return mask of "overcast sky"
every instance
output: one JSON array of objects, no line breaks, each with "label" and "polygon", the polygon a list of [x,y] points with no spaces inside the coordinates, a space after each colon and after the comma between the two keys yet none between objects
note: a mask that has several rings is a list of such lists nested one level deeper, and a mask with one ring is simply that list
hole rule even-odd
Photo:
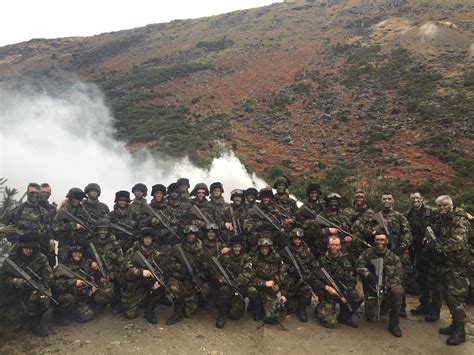
[{"label": "overcast sky", "polygon": [[0,19],[0,46],[26,41],[35,38],[52,38],[74,36],[88,36],[96,34],[144,26],[148,24],[166,22],[176,19],[195,18],[214,15],[238,10],[263,6],[282,1],[277,0],[134,0],[29,0],[2,0],[0,7],[2,15]]}]

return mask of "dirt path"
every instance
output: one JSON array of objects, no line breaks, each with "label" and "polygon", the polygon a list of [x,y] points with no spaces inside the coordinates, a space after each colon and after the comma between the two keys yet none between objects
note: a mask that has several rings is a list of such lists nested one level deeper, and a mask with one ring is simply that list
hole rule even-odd
[{"label": "dirt path", "polygon": [[[50,322],[50,336],[45,340],[32,337],[22,333],[0,338],[0,354],[31,353],[62,354],[66,353],[99,354],[135,353],[146,354],[169,353],[217,354],[234,353],[271,354],[277,353],[296,354],[306,353],[331,354],[352,353],[358,354],[413,353],[439,354],[448,352],[452,354],[474,354],[474,325],[468,325],[467,330],[469,337],[465,344],[454,348],[444,345],[446,337],[438,334],[438,328],[448,324],[449,320],[446,307],[443,307],[443,318],[441,322],[428,324],[420,317],[411,317],[401,320],[403,335],[402,339],[394,338],[386,328],[386,320],[376,323],[370,323],[359,319],[361,327],[357,329],[340,326],[333,330],[328,330],[320,326],[313,316],[308,324],[300,323],[292,314],[283,322],[290,331],[284,332],[277,326],[267,326],[257,330],[258,324],[248,314],[242,321],[227,321],[225,328],[221,331],[214,327],[215,315],[214,311],[205,311],[194,318],[186,320],[168,328],[164,323],[171,311],[168,307],[160,307],[156,310],[160,323],[156,326],[148,325],[141,317],[132,322],[120,316],[113,316],[108,313],[101,315],[90,324],[73,324],[64,328],[53,326]],[[416,304],[416,298],[410,295],[408,310]],[[467,311],[474,317],[474,307],[470,306]]]}]

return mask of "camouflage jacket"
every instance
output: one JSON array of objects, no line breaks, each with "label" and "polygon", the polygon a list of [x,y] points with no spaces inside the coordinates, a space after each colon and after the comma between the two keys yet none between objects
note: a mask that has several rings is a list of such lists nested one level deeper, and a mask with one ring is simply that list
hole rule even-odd
[{"label": "camouflage jacket", "polygon": [[373,248],[369,249],[362,253],[356,263],[356,268],[358,273],[362,279],[366,279],[370,272],[371,266],[370,260],[379,258],[383,258],[383,273],[384,277],[387,277],[389,287],[396,286],[403,286],[403,269],[401,259],[394,253],[387,248],[381,253],[377,253],[375,249]]},{"label": "camouflage jacket", "polygon": [[[108,218],[111,223],[120,225],[124,227],[125,229],[133,231],[138,232],[138,224],[133,218],[133,213],[128,207],[123,209],[115,205],[113,211],[109,212]],[[129,235],[123,232],[114,229],[114,234],[117,240],[122,244],[121,240],[122,241],[129,239]]]},{"label": "camouflage jacket", "polygon": [[223,254],[219,257],[219,261],[223,267],[228,273],[230,278],[235,280],[237,287],[242,288],[246,288],[255,277],[251,259],[248,254],[244,253],[237,255],[230,251],[229,253]]},{"label": "camouflage jacket", "polygon": [[170,216],[172,220],[173,225],[180,227],[184,227],[186,223],[186,218],[187,212],[191,206],[189,200],[185,201],[178,200],[172,200],[168,198],[167,202],[169,210],[168,211]]},{"label": "camouflage jacket", "polygon": [[[350,224],[352,233],[358,238],[370,244],[374,243],[373,242],[373,235],[372,233],[373,229],[372,218],[374,211],[365,206],[361,208],[350,207],[343,210],[343,213],[347,218]],[[367,248],[363,245],[357,240],[353,240],[353,245],[356,249],[358,254]]]},{"label": "camouflage jacket", "polygon": [[132,214],[132,216],[133,220],[138,221],[140,218],[140,214],[142,211],[142,209],[143,205],[147,204],[147,201],[145,197],[144,197],[140,199],[136,199],[136,198],[130,203],[129,208]]},{"label": "camouflage jacket", "polygon": [[224,246],[224,245],[217,240],[217,238],[213,241],[209,241],[205,236],[202,242],[203,265],[203,270],[207,276],[208,275],[212,272],[211,271],[210,264],[209,263],[212,256],[217,257],[220,255],[220,252]]},{"label": "camouflage jacket", "polygon": [[[144,281],[143,274],[144,267],[137,262],[132,260],[135,252],[140,251],[143,255],[152,265],[154,261],[162,270],[164,263],[163,258],[159,251],[152,247],[146,247],[140,242],[138,241],[134,243],[133,247],[128,250],[125,257],[124,276],[125,280],[129,281],[134,280]],[[151,277],[148,283],[149,283],[150,289],[153,284],[155,280]]]},{"label": "camouflage jacket", "polygon": [[40,206],[44,208],[49,212],[51,221],[53,220],[56,214],[57,210],[57,205],[55,202],[51,203],[48,202],[50,201],[40,201]]},{"label": "camouflage jacket", "polygon": [[216,217],[215,220],[216,223],[221,226],[224,219],[224,211],[228,208],[229,204],[225,202],[224,198],[221,195],[221,198],[217,199],[215,199],[211,196],[209,203],[210,203],[214,211]]},{"label": "camouflage jacket", "polygon": [[[64,293],[70,293],[74,295],[79,301],[83,301],[87,298],[91,288],[86,285],[79,287],[76,286],[76,282],[77,278],[73,278],[59,274],[57,267],[53,273],[54,277],[53,290],[53,294],[58,295]],[[79,262],[69,257],[62,263],[71,270],[76,273],[80,274],[81,270],[92,276],[94,279],[93,281],[97,283],[101,277],[100,273],[90,268],[91,266],[92,260],[83,257]]]},{"label": "camouflage jacket", "polygon": [[290,197],[288,193],[281,194],[281,195],[277,193],[273,196],[272,203],[283,209],[290,217],[294,216],[298,209],[297,205],[295,200]]},{"label": "camouflage jacket", "polygon": [[[184,242],[180,244],[182,248],[184,253],[188,260],[190,265],[192,268],[194,273],[197,278],[202,278],[204,267],[205,269],[204,254],[202,247],[202,242],[197,239],[195,243],[191,244]],[[179,279],[190,279],[191,275],[189,271],[186,267],[184,262],[180,258],[176,250],[173,248],[169,255],[169,259],[166,266],[170,276]]]},{"label": "camouflage jacket", "polygon": [[446,255],[446,259],[443,267],[446,270],[466,272],[468,264],[471,263],[468,242],[471,231],[471,227],[470,223],[465,216],[465,212],[458,208],[456,208],[446,215],[438,215],[433,224],[433,230],[436,235],[443,243],[442,248]]},{"label": "camouflage jacket", "polygon": [[279,290],[284,296],[288,295],[289,278],[285,264],[279,255],[272,251],[266,256],[259,253],[252,257],[252,264],[255,274],[255,278],[251,282],[251,284],[258,289],[265,288],[265,282],[272,280],[275,284],[274,288]]},{"label": "camouflage jacket", "polygon": [[195,225],[202,229],[207,225],[206,221],[202,219],[196,211],[191,207],[196,206],[211,223],[213,222],[219,225],[220,221],[218,218],[218,215],[213,204],[209,200],[205,199],[201,201],[196,199],[192,199],[194,200],[190,200],[191,206],[187,213],[187,222]]},{"label": "camouflage jacket", "polygon": [[398,246],[393,246],[389,237],[389,245],[390,249],[400,253],[402,249],[405,249],[410,247],[412,243],[413,239],[411,232],[409,223],[406,217],[402,213],[392,210],[388,211],[382,210],[382,214],[386,222],[390,232],[395,240],[394,244],[398,244],[400,250],[394,250]]},{"label": "camouflage jacket", "polygon": [[351,226],[354,226],[355,222],[362,221],[363,225],[371,222],[371,221],[372,216],[375,212],[366,206],[365,206],[358,208],[354,206],[353,207],[349,207],[344,209],[342,212],[347,218]]},{"label": "camouflage jacket", "polygon": [[[149,208],[144,205],[140,211],[138,225],[139,223],[140,228],[149,227],[155,229],[157,232],[157,236],[154,241],[159,245],[167,244],[171,244],[175,242],[175,238],[168,228],[165,227],[158,218],[153,215],[149,209]],[[148,204],[155,212],[161,216],[166,225],[173,229],[176,234],[178,227],[173,219],[173,213],[171,208],[169,208],[167,202],[163,201],[159,203],[153,200]]]},{"label": "camouflage jacket", "polygon": [[109,275],[111,279],[116,279],[120,278],[123,268],[125,261],[123,253],[120,244],[116,240],[113,234],[110,232],[109,236],[103,239],[99,238],[94,234],[91,241],[92,241],[96,248],[98,253],[102,256],[105,262]]},{"label": "camouflage jacket", "polygon": [[76,207],[69,204],[59,209],[55,217],[53,225],[53,229],[55,233],[56,238],[60,243],[64,243],[66,245],[71,245],[79,241],[85,241],[89,237],[89,233],[84,229],[75,230],[76,222],[72,220],[69,216],[64,213],[64,208],[70,213],[83,221],[88,225],[93,226],[94,224],[90,217],[88,213],[82,204]]},{"label": "camouflage jacket", "polygon": [[[41,283],[45,288],[50,289],[53,282],[53,273],[46,257],[35,248],[30,257],[26,258],[21,253],[21,248],[14,248],[7,258],[11,260],[19,266],[22,270],[26,272],[35,279],[32,273],[27,270],[28,267],[41,278]],[[1,275],[1,284],[7,292],[17,290],[13,283],[13,280],[19,277],[14,274],[6,270],[6,265],[4,262]],[[30,286],[26,286],[20,290],[19,290],[24,297],[34,291]]]},{"label": "camouflage jacket", "polygon": [[108,206],[104,203],[101,202],[97,200],[93,202],[87,199],[84,199],[82,204],[89,214],[93,219],[104,218],[106,218],[110,211]]},{"label": "camouflage jacket", "polygon": [[[308,246],[304,242],[298,252],[293,244],[289,242],[288,247],[294,256],[303,274],[303,277],[308,277],[312,271],[314,267],[315,263],[315,259]],[[291,261],[282,256],[283,260],[287,266],[288,275],[292,278],[300,278],[294,266]],[[279,255],[282,255],[281,251]]]},{"label": "camouflage jacket", "polygon": [[355,288],[357,281],[352,265],[347,256],[340,253],[336,257],[332,257],[327,253],[319,258],[316,263],[316,265],[312,274],[311,283],[314,289],[320,291],[324,291],[326,285],[330,284],[324,277],[320,270],[322,267],[332,276],[334,280],[342,283],[349,289]]},{"label": "camouflage jacket", "polygon": [[[33,205],[27,201],[6,212],[2,217],[1,223],[7,225],[13,225],[23,232],[34,231],[39,233],[40,238],[39,242],[43,245],[47,245],[50,238],[53,239],[52,222],[51,213],[46,209],[40,205]],[[7,235],[7,239],[12,242],[15,242],[18,235],[16,234],[12,236]]]},{"label": "camouflage jacket", "polygon": [[[248,233],[254,233],[267,234],[271,236],[278,232],[274,226],[265,218],[259,214],[259,212],[254,208],[252,208],[247,211],[247,215],[244,224],[244,231]],[[273,220],[275,225],[279,226],[279,221],[273,216],[277,213],[271,203],[266,205],[262,203],[255,204],[269,217]]]},{"label": "camouflage jacket", "polygon": [[[237,225],[235,229],[237,234],[242,234],[245,221],[247,214],[244,205],[237,206],[233,203],[228,205],[223,214],[223,224],[222,228],[224,228],[225,223],[229,223],[233,224],[233,220],[232,215],[234,218],[235,222]],[[231,235],[234,233],[233,231]]]},{"label": "camouflage jacket", "polygon": [[430,207],[423,204],[419,209],[412,208],[406,212],[404,214],[407,219],[408,220],[413,238],[413,243],[415,247],[421,247],[426,231],[426,227],[432,224],[434,217],[434,210]]}]

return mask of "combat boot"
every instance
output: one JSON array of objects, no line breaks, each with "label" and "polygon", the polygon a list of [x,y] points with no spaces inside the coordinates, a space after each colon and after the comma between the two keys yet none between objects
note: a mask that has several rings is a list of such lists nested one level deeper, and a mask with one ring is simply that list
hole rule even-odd
[{"label": "combat boot", "polygon": [[298,319],[302,322],[307,322],[308,320],[307,311],[306,313],[306,308],[307,306],[303,304],[299,304],[298,306],[297,313]]},{"label": "combat boot", "polygon": [[347,306],[341,304],[340,313],[337,319],[338,323],[354,328],[358,328],[359,326],[356,322],[352,320],[352,317],[353,313],[349,310]]},{"label": "combat boot", "polygon": [[406,305],[405,301],[404,303],[403,301],[399,314],[399,316],[403,318],[407,318]]},{"label": "combat boot", "polygon": [[60,326],[65,326],[69,325],[72,321],[71,320],[65,313],[65,312],[57,308],[54,308],[52,313],[52,317],[55,323]]},{"label": "combat boot", "polygon": [[33,334],[34,335],[38,337],[47,337],[48,335],[48,331],[47,329],[41,321],[42,316],[41,315],[37,315],[31,317],[30,329]]},{"label": "combat boot", "polygon": [[462,323],[455,323],[453,329],[453,334],[446,340],[446,344],[448,345],[455,346],[465,342],[465,325]]},{"label": "combat boot", "polygon": [[453,323],[448,326],[449,327],[440,328],[439,330],[439,334],[448,335],[453,335],[455,327],[455,324]]},{"label": "combat boot", "polygon": [[428,304],[420,304],[415,308],[410,310],[410,311],[412,315],[426,315],[430,313],[430,308]]},{"label": "combat boot", "polygon": [[158,322],[157,317],[156,319],[155,311],[156,303],[150,301],[146,304],[145,308],[144,319],[151,324],[157,324]]},{"label": "combat boot", "polygon": [[439,320],[440,318],[440,306],[431,304],[433,305],[430,306],[430,312],[425,317],[425,321],[428,322],[434,322]]},{"label": "combat boot", "polygon": [[221,329],[224,328],[226,317],[226,306],[218,306],[218,315],[216,321],[216,327]]},{"label": "combat boot", "polygon": [[181,303],[177,301],[175,301],[173,310],[173,314],[167,319],[166,324],[168,325],[172,325],[184,319],[184,304]]},{"label": "combat boot", "polygon": [[389,323],[389,330],[392,335],[396,337],[401,337],[402,335],[401,329],[400,328],[398,324],[394,323]]},{"label": "combat boot", "polygon": [[253,320],[255,321],[259,321],[263,319],[263,306],[260,300],[255,299],[254,302],[254,309]]}]

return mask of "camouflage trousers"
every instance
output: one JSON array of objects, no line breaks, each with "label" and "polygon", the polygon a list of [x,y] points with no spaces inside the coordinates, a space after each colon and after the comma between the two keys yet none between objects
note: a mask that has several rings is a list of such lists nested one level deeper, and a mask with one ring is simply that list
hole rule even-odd
[{"label": "camouflage trousers", "polygon": [[[389,312],[390,321],[395,324],[398,324],[400,311],[403,301],[405,294],[404,289],[402,285],[393,285],[389,287],[387,294],[383,296],[383,299],[381,307],[382,310],[388,310]],[[377,298],[373,292],[369,291],[364,287],[365,299],[365,314],[368,321],[376,321],[378,311]]]},{"label": "camouflage trousers", "polygon": [[206,283],[202,282],[201,287],[204,295],[202,295],[191,278],[180,278],[170,277],[168,284],[169,289],[175,296],[179,302],[184,302],[186,315],[190,315],[194,313],[198,310],[200,304],[205,303],[204,298],[208,299],[210,292],[209,287]]},{"label": "camouflage trousers", "polygon": [[248,297],[252,300],[254,304],[262,306],[263,310],[264,319],[271,319],[277,317],[281,320],[285,317],[285,313],[275,314],[272,311],[276,302],[278,302],[280,295],[279,290],[269,287],[252,287],[254,286],[248,288]]},{"label": "camouflage trousers", "polygon": [[442,268],[441,266],[430,263],[429,270],[429,287],[431,299],[431,307],[435,309],[440,309],[442,305],[443,298],[442,287]]},{"label": "camouflage trousers", "polygon": [[140,281],[130,282],[125,285],[122,291],[122,298],[121,303],[122,309],[125,315],[128,319],[132,319],[136,318],[140,305],[144,305],[150,303],[157,304],[161,300],[164,295],[164,289],[165,288],[161,287],[156,290],[152,289],[153,282],[148,284]]},{"label": "camouflage trousers", "polygon": [[79,322],[87,322],[91,321],[94,317],[94,312],[90,306],[86,301],[86,299],[78,299],[73,295],[69,293],[63,293],[57,296],[59,304],[53,312],[53,315],[58,316],[67,316],[74,319]]},{"label": "camouflage trousers", "polygon": [[[338,298],[332,297],[326,292],[319,292],[318,295],[319,302],[316,308],[316,315],[319,321],[326,324],[330,325],[334,325],[337,323],[336,306],[339,302],[342,313],[344,304],[342,304]],[[354,304],[360,305],[362,302],[362,298],[356,289],[352,289],[347,292],[349,292],[349,296],[352,300]],[[356,309],[353,310],[356,311]]]},{"label": "camouflage trousers", "polygon": [[[230,318],[234,320],[240,319],[244,313],[245,309],[245,302],[239,296],[235,294],[231,287],[226,284],[221,284],[218,290],[216,301],[216,306],[226,306],[230,312]],[[239,290],[243,297],[245,297],[245,293]]]},{"label": "camouflage trousers", "polygon": [[41,316],[48,310],[49,298],[42,298],[38,292],[34,291],[22,290],[23,291],[13,290],[10,292],[3,292],[5,289],[2,290],[2,295],[0,302],[0,312],[1,318],[0,323],[4,326],[11,326],[15,328],[19,327],[25,318],[37,316]]},{"label": "camouflage trousers", "polygon": [[467,319],[464,305],[469,289],[469,280],[465,271],[461,270],[452,271],[447,269],[442,275],[442,285],[443,297],[450,311],[452,317],[453,323],[460,323],[465,324]]},{"label": "camouflage trousers", "polygon": [[288,301],[287,305],[289,313],[294,313],[299,305],[309,306],[311,303],[312,292],[312,288],[305,282],[301,282],[298,277],[291,276],[288,290]]}]

